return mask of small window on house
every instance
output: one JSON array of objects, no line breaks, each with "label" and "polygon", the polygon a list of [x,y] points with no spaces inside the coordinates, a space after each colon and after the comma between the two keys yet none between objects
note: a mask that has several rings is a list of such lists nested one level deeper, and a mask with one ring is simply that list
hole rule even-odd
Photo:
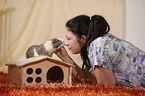
[{"label": "small window on house", "polygon": [[27,80],[28,83],[32,83],[33,82],[33,78],[32,77],[28,77]]},{"label": "small window on house", "polygon": [[32,74],[33,73],[33,69],[32,68],[28,68],[27,70],[27,74]]},{"label": "small window on house", "polygon": [[42,71],[41,68],[37,68],[35,71],[36,74],[41,74]]},{"label": "small window on house", "polygon": [[42,81],[41,77],[37,77],[35,80],[35,82],[40,83]]}]

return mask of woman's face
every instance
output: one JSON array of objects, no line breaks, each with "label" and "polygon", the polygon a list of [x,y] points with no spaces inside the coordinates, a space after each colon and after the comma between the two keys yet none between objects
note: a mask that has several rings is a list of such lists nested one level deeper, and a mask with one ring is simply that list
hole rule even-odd
[{"label": "woman's face", "polygon": [[80,40],[76,35],[73,35],[75,34],[70,31],[67,31],[66,33],[66,37],[67,39],[65,43],[65,44],[71,52],[72,54],[76,54],[80,53],[82,47],[85,41],[81,38]]}]

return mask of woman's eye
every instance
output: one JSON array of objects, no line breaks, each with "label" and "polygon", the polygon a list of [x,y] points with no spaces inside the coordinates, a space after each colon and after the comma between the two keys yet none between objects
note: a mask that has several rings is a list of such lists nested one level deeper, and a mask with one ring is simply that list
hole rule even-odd
[{"label": "woman's eye", "polygon": [[67,40],[70,40],[70,38],[67,38]]}]

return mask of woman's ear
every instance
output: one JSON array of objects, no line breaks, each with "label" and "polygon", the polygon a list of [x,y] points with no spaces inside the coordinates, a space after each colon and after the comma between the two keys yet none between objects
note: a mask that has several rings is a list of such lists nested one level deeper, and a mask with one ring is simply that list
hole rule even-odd
[{"label": "woman's ear", "polygon": [[84,35],[82,35],[81,40],[83,43],[86,42],[86,36]]}]

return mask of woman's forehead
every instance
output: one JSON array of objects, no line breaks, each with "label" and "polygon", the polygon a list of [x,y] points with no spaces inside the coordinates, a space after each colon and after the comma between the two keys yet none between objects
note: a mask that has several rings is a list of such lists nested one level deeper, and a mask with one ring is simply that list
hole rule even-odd
[{"label": "woman's forehead", "polygon": [[66,37],[75,36],[71,31],[67,31],[66,33]]}]

